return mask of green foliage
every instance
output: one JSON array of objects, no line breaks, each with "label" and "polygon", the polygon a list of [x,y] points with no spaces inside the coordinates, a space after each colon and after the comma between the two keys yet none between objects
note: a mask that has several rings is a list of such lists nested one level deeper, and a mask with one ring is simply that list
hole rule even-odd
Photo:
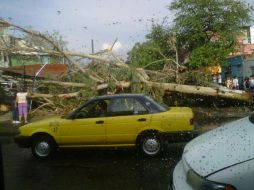
[{"label": "green foliage", "polygon": [[207,74],[202,72],[193,70],[193,71],[186,72],[181,74],[181,76],[180,76],[183,81],[181,82],[183,83],[188,85],[188,84],[192,85],[194,84],[198,86],[211,86],[211,84],[213,84],[212,78],[211,74]]},{"label": "green foliage", "polygon": [[[157,100],[162,102],[162,97],[164,93],[164,90],[151,88],[146,84],[140,81],[140,79],[137,75],[136,68],[131,66],[129,67],[131,68],[120,68],[113,66],[115,65],[100,64],[96,64],[98,65],[91,66],[88,68],[92,71],[105,80],[103,81],[108,84],[108,87],[107,92],[114,92],[119,93],[123,92],[128,93],[140,93],[154,97]],[[124,89],[124,91],[117,91],[116,82],[117,81],[130,81],[131,85],[129,89]],[[90,97],[96,95],[97,92],[96,89],[91,89],[90,87],[90,91],[83,91],[82,97]],[[85,79],[86,78],[84,74],[80,75],[80,80],[82,80],[82,75],[83,77],[83,82],[84,82],[89,86],[96,86],[96,84],[90,82],[93,82]],[[74,75],[77,76],[77,74]]]},{"label": "green foliage", "polygon": [[176,12],[175,24],[174,29],[177,33],[178,45],[186,49],[191,53],[190,60],[190,67],[197,67],[211,65],[219,65],[223,63],[228,55],[228,54],[236,46],[236,38],[240,33],[243,26],[248,24],[250,20],[250,16],[252,8],[247,6],[245,2],[237,0],[174,0],[168,8]]},{"label": "green foliage", "polygon": [[153,44],[156,48],[160,49],[161,53],[165,55],[171,55],[172,51],[170,48],[170,44],[169,41],[172,37],[172,34],[170,29],[162,25],[157,24],[153,24],[151,31],[151,32],[146,35],[146,38],[153,43]]},{"label": "green foliage", "polygon": [[232,52],[232,48],[230,48],[226,49],[224,46],[219,43],[207,43],[202,46],[195,48],[192,52],[189,59],[188,66],[192,68],[198,68],[204,66],[208,66],[221,65],[225,62],[225,58],[229,55],[230,52]]},{"label": "green foliage", "polygon": [[128,52],[128,56],[127,61],[133,65],[139,67],[144,67],[148,65],[152,65],[148,68],[154,70],[158,70],[162,69],[164,64],[167,63],[167,57],[171,57],[171,58],[175,56],[175,53],[169,41],[172,35],[169,30],[169,29],[164,27],[163,25],[162,25],[157,24],[153,25],[150,33],[146,35],[146,41],[142,43],[136,43],[132,50]]},{"label": "green foliage", "polygon": [[129,52],[128,53],[128,62],[129,62],[133,65],[139,67],[143,67],[154,61],[158,60],[163,59],[162,55],[160,55],[159,51],[156,50],[159,48],[155,47],[155,44],[151,42],[146,42],[144,43],[136,43],[132,50]]},{"label": "green foliage", "polygon": [[197,68],[205,66],[222,65],[225,61],[226,57],[236,48],[237,38],[241,32],[243,26],[246,26],[250,22],[252,7],[250,7],[244,2],[237,0],[184,0],[174,0],[169,7],[169,9],[175,12],[176,16],[173,28],[170,28],[164,25],[154,24],[151,29],[151,30],[146,36],[146,41],[142,43],[136,43],[132,50],[128,54],[128,62],[136,66],[156,70],[162,69],[165,63],[170,63],[173,67],[174,62],[169,62],[167,58],[175,59],[175,50],[178,49],[180,64],[184,62],[186,57],[189,56],[189,61],[188,66],[191,68]]}]

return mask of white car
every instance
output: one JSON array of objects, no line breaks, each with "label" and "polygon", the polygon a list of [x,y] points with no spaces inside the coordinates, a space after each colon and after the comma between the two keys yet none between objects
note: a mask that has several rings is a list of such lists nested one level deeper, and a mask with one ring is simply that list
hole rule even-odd
[{"label": "white car", "polygon": [[254,113],[250,116],[227,124],[223,126],[210,131],[194,139],[185,146],[182,158],[175,167],[172,175],[170,189],[177,190],[254,190]]}]

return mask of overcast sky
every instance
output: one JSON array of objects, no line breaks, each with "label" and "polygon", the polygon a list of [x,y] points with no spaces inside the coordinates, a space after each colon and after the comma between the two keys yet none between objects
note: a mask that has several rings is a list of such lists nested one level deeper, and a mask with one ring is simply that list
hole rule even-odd
[{"label": "overcast sky", "polygon": [[[152,20],[160,24],[167,15],[169,23],[173,18],[173,13],[169,11],[167,7],[171,2],[173,0],[88,0],[0,0],[0,18],[9,20],[13,23],[24,27],[32,25],[33,29],[41,32],[57,30],[64,36],[66,41],[68,41],[68,48],[71,50],[79,51],[87,53],[91,53],[91,39],[94,40],[95,51],[98,51],[112,44],[117,37],[119,41],[115,49],[120,54],[126,53],[127,51],[131,49],[136,42],[144,41],[146,35],[151,28]],[[254,0],[248,0],[248,2],[253,2]]]},{"label": "overcast sky", "polygon": [[32,26],[33,29],[41,32],[57,30],[65,37],[65,40],[69,42],[68,47],[69,49],[89,53],[91,52],[91,39],[94,40],[95,51],[101,50],[114,42],[117,37],[119,41],[115,49],[119,51],[119,53],[127,52],[136,42],[143,41],[146,35],[149,31],[151,27],[152,19],[156,22],[161,23],[164,17],[168,16],[172,21],[172,15],[167,7],[170,4],[171,0],[94,0],[11,0],[0,0],[0,18],[11,20],[12,23],[22,26]]}]

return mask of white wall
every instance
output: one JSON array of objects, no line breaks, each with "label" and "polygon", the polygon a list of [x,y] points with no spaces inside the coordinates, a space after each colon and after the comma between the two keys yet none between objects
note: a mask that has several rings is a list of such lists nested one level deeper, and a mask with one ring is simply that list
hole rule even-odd
[{"label": "white wall", "polygon": [[251,43],[252,44],[254,44],[254,26],[251,26],[250,29]]}]

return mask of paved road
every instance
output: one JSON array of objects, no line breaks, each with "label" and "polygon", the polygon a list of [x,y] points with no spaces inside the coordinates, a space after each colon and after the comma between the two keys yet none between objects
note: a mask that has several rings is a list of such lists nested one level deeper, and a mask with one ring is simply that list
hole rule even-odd
[{"label": "paved road", "polygon": [[99,189],[122,190],[166,190],[168,185],[170,172],[176,163],[180,159],[184,145],[176,145],[168,147],[167,151],[161,158],[151,159],[146,159],[139,155],[135,149],[89,149],[61,150],[50,160],[44,161],[40,161],[33,158],[30,149],[22,149],[18,147],[13,142],[8,144],[3,144],[3,156],[5,180],[5,190],[62,190],[95,190]]}]

